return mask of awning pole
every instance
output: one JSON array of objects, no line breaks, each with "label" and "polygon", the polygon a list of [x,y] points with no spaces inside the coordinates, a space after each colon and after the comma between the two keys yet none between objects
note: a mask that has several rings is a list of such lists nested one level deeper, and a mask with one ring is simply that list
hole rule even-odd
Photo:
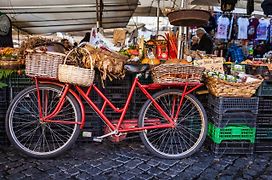
[{"label": "awning pole", "polygon": [[157,9],[157,29],[156,36],[158,39],[159,31],[159,24],[160,10],[160,0],[158,0]]},{"label": "awning pole", "polygon": [[97,18],[96,25],[96,26],[98,30],[100,26],[98,25],[100,25],[99,22],[99,6],[98,8],[99,4],[98,0],[96,0],[96,20]]}]

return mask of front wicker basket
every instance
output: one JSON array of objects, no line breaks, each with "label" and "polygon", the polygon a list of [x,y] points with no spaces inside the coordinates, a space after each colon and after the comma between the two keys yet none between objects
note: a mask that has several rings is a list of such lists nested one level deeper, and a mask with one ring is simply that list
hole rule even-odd
[{"label": "front wicker basket", "polygon": [[26,67],[26,75],[30,76],[31,77],[35,77],[48,78],[57,79],[58,75],[58,68],[59,64],[62,64],[65,57],[65,54],[58,53],[52,52],[38,52],[32,51],[34,52],[29,52],[27,56],[25,61]]},{"label": "front wicker basket", "polygon": [[261,79],[259,79],[253,82],[245,83],[246,82],[241,83],[229,82],[213,77],[208,77],[207,75],[206,80],[206,85],[208,89],[211,94],[217,97],[243,97],[248,98],[252,96],[256,91],[261,84],[263,80]]},{"label": "front wicker basket", "polygon": [[93,83],[95,74],[95,71],[93,65],[93,60],[88,50],[84,48],[81,48],[87,52],[91,60],[91,66],[89,69],[87,68],[78,67],[73,65],[67,65],[66,62],[71,53],[76,49],[71,50],[67,55],[65,58],[64,63],[65,64],[60,64],[59,67],[58,77],[60,82],[68,83],[83,86],[89,86]]},{"label": "front wicker basket", "polygon": [[162,64],[153,68],[152,69],[152,74],[153,82],[158,83],[172,83],[191,82],[198,82],[202,79],[203,71],[206,69],[202,67],[191,66],[193,65],[175,64]]}]

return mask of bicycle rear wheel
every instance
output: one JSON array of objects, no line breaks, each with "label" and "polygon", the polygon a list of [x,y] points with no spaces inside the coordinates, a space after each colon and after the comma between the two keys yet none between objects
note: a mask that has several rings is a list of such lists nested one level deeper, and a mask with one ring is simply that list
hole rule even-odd
[{"label": "bicycle rear wheel", "polygon": [[[199,149],[202,145],[206,137],[207,129],[207,118],[206,113],[203,107],[199,101],[193,96],[193,95],[189,94],[184,97],[182,106],[176,122],[176,127],[172,128],[156,129],[146,130],[140,133],[140,137],[147,149],[156,155],[163,158],[172,159],[178,159],[187,157],[191,155]],[[173,115],[176,111],[182,96],[182,92],[180,90],[170,89],[166,89],[168,90],[163,90],[153,95],[153,97],[156,101],[168,115],[174,117]],[[149,123],[154,121],[158,124],[167,124],[168,122],[158,111],[153,104],[151,100],[146,101],[141,110],[138,123],[139,127],[145,127],[155,124]]]},{"label": "bicycle rear wheel", "polygon": [[[37,158],[49,158],[54,157],[62,153],[70,147],[76,140],[80,132],[79,125],[73,124],[47,123],[41,122],[39,116],[38,103],[37,90],[35,86],[31,86],[20,92],[14,99],[9,107],[6,117],[6,128],[7,134],[12,144],[21,152],[29,156]],[[50,114],[55,109],[61,94],[61,88],[53,85],[45,85],[39,85],[40,91],[40,96],[43,113],[44,116]],[[54,120],[60,120],[74,122],[79,122],[81,119],[80,109],[78,103],[72,95],[68,92],[63,107],[55,118],[51,118]]]}]

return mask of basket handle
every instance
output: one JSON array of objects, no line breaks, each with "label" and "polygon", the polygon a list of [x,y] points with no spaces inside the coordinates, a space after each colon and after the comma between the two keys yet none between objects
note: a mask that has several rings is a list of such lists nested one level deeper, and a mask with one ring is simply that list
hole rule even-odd
[{"label": "basket handle", "polygon": [[[85,48],[81,48],[82,49],[86,52],[87,52],[88,55],[91,61],[91,69],[95,68],[93,66],[93,58],[91,56],[90,52]],[[67,54],[64,60],[64,63],[62,64],[66,64],[66,62],[71,53],[77,49],[79,49],[79,48],[75,48],[71,50],[67,53]]]}]

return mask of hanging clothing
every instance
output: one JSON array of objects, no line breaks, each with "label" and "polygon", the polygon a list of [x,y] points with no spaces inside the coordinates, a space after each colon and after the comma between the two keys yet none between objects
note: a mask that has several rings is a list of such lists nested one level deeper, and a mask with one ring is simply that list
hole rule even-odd
[{"label": "hanging clothing", "polygon": [[227,39],[228,35],[228,31],[230,23],[230,21],[228,17],[220,16],[218,19],[217,24],[218,24],[217,28],[217,32],[216,37],[218,39]]},{"label": "hanging clothing", "polygon": [[246,18],[240,17],[240,19],[239,17],[237,21],[238,27],[238,37],[236,38],[241,39],[247,39],[248,37],[248,32],[249,20]]},{"label": "hanging clothing", "polygon": [[254,10],[254,0],[247,0],[247,15],[251,15]]},{"label": "hanging clothing", "polygon": [[259,20],[259,24],[257,28],[257,32],[256,37],[257,35],[256,39],[259,40],[267,40],[268,33],[268,29],[270,22],[266,19],[263,18]]},{"label": "hanging clothing", "polygon": [[254,40],[256,37],[256,30],[259,24],[259,20],[258,19],[254,17],[255,18],[251,18],[249,19],[248,34],[248,40]]},{"label": "hanging clothing", "polygon": [[12,28],[11,21],[9,17],[7,15],[3,14],[0,13],[0,47],[13,47],[12,32]]}]

